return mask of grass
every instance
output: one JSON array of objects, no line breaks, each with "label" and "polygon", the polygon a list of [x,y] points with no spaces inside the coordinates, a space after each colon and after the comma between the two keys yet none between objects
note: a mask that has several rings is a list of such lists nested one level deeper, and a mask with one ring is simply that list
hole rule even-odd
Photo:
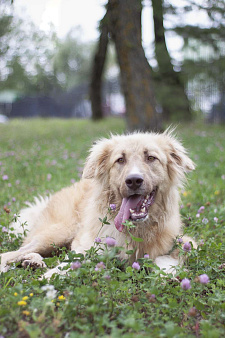
[{"label": "grass", "polygon": [[[57,276],[48,282],[39,278],[43,271],[17,268],[0,275],[0,337],[97,337],[181,337],[223,337],[225,330],[225,267],[221,266],[225,261],[224,252],[225,222],[225,147],[224,128],[217,126],[188,125],[179,127],[177,131],[197,165],[196,171],[190,175],[187,187],[181,194],[181,210],[186,234],[193,236],[200,244],[197,250],[193,249],[185,254],[187,258],[187,264],[178,271],[176,281],[170,275],[162,277],[156,268],[149,272],[154,265],[148,258],[138,261],[141,267],[139,271],[116,259],[116,248],[107,248],[105,254],[99,252],[97,243],[88,253],[85,259],[81,255],[81,267],[70,271],[67,276]],[[111,119],[98,123],[80,120],[15,120],[6,125],[0,125],[0,236],[1,252],[17,249],[22,240],[8,233],[9,225],[26,200],[32,200],[32,196],[51,193],[79,179],[88,149],[94,140],[101,136],[107,136],[110,131],[121,133],[125,127],[121,119]],[[191,281],[191,289],[183,290],[180,283],[185,277]],[[207,274],[210,280],[208,284],[200,284],[198,276],[203,274]],[[55,267],[58,257],[44,259],[49,267]],[[68,262],[77,261],[77,255],[70,252]],[[106,268],[96,271],[95,267],[101,260]],[[67,251],[63,248],[59,253],[59,259],[63,260]]]}]

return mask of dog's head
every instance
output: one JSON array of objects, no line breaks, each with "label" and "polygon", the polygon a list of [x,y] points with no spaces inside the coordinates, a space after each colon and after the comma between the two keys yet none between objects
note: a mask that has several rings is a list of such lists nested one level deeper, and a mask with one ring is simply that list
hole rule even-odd
[{"label": "dog's head", "polygon": [[123,230],[123,224],[128,218],[135,222],[142,221],[147,219],[149,212],[159,193],[164,193],[172,187],[182,185],[186,173],[194,169],[194,163],[187,155],[186,151],[179,141],[169,131],[162,134],[148,133],[137,133],[124,136],[113,136],[109,139],[103,139],[99,141],[92,147],[83,172],[83,178],[90,178],[98,180],[104,189],[109,189],[110,191],[120,203],[120,209],[115,219],[115,224],[119,232]]}]

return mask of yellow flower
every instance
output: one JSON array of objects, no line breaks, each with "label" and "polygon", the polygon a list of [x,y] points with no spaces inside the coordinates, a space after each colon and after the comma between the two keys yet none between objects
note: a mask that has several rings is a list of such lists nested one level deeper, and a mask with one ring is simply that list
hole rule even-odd
[{"label": "yellow flower", "polygon": [[29,296],[32,297],[33,297],[33,293],[30,293]]},{"label": "yellow flower", "polygon": [[61,300],[65,300],[65,297],[62,295],[61,295],[57,297],[59,298],[57,299]]},{"label": "yellow flower", "polygon": [[21,299],[24,301],[26,301],[28,298],[28,296],[25,296]]},{"label": "yellow flower", "polygon": [[29,316],[30,314],[30,312],[26,310],[24,310],[23,313],[24,315]]},{"label": "yellow flower", "polygon": [[17,303],[19,306],[23,306],[27,305],[27,302],[23,300],[22,301],[18,301]]},{"label": "yellow flower", "polygon": [[218,191],[217,189],[215,192],[215,195],[219,195],[220,193],[219,189]]},{"label": "yellow flower", "polygon": [[19,294],[16,292],[15,291],[14,296],[17,296]]}]

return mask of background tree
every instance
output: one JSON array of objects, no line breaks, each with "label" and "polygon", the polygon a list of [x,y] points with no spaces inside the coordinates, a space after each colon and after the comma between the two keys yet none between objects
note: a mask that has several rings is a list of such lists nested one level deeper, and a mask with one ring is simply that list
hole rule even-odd
[{"label": "background tree", "polygon": [[[194,102],[198,102],[205,101],[208,107],[206,109],[211,107],[213,102],[218,102],[225,107],[225,49],[224,45],[225,37],[225,4],[224,0],[212,0],[198,1],[187,0],[185,6],[172,6],[170,2],[166,2],[165,12],[171,17],[174,24],[171,30],[182,37],[184,42],[183,55],[184,53],[184,60],[183,71],[187,74],[189,91],[194,99]],[[185,16],[196,16],[196,12],[200,18],[204,17],[204,21],[201,25],[193,23],[185,24]],[[199,108],[197,103],[195,109]],[[221,112],[225,109],[221,107]],[[177,20],[173,20],[176,16]]]},{"label": "background tree", "polygon": [[100,30],[100,35],[97,46],[92,65],[91,77],[90,86],[90,96],[92,111],[92,116],[93,120],[97,120],[103,118],[102,96],[103,78],[104,70],[106,61],[107,49],[109,40],[108,35],[109,31],[108,20],[108,14],[106,14],[100,23],[99,32]]},{"label": "background tree", "polygon": [[152,0],[153,17],[154,27],[154,35],[155,57],[158,65],[158,69],[154,73],[154,77],[156,89],[156,93],[158,101],[162,105],[163,120],[168,121],[172,119],[179,119],[190,120],[191,116],[190,108],[188,99],[185,91],[185,87],[181,72],[174,71],[174,69],[170,55],[167,48],[165,36],[164,19],[164,0]]},{"label": "background tree", "polygon": [[155,129],[159,128],[159,123],[155,109],[155,102],[151,72],[149,64],[147,60],[142,46],[141,35],[141,14],[142,8],[141,1],[131,0],[109,0],[107,5],[106,24],[111,37],[115,44],[118,62],[120,68],[122,85],[126,103],[126,116],[127,126],[129,130],[134,130],[136,129],[145,130]]}]

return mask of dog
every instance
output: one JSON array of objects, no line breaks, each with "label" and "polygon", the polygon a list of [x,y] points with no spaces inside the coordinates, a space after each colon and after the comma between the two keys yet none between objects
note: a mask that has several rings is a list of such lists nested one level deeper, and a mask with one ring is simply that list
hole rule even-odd
[{"label": "dog", "polygon": [[[11,225],[17,234],[26,230],[27,234],[19,250],[1,254],[1,272],[8,271],[11,262],[22,262],[22,266],[44,267],[43,257],[49,256],[53,250],[53,244],[57,247],[65,246],[77,253],[85,253],[94,243],[97,236],[103,239],[108,236],[114,238],[118,246],[128,248],[120,253],[121,259],[127,259],[126,250],[133,250],[133,255],[129,258],[131,262],[141,258],[146,254],[162,269],[168,272],[179,264],[179,255],[177,250],[172,251],[174,242],[178,236],[182,236],[182,224],[179,209],[179,191],[185,182],[186,174],[196,168],[193,162],[188,156],[187,152],[181,143],[174,135],[173,131],[168,130],[163,133],[144,133],[138,132],[126,135],[111,135],[109,139],[103,138],[96,142],[92,147],[85,164],[81,180],[69,187],[65,188],[49,197],[36,199],[34,203],[21,210],[19,219]],[[99,218],[103,219],[109,209],[110,204],[114,206],[114,216],[109,224],[102,226]],[[129,231],[125,225],[127,220],[131,221],[134,226]],[[183,237],[184,242],[192,241],[195,246],[194,241],[188,237]],[[142,238],[143,242],[135,242],[134,237]],[[48,276],[50,276],[55,272],[59,272],[56,267]],[[128,237],[131,232],[133,237]]]}]

